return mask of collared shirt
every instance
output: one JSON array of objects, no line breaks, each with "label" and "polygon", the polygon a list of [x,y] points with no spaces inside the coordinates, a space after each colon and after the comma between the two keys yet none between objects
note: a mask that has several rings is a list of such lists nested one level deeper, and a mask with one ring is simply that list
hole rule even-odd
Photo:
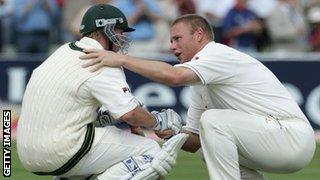
[{"label": "collared shirt", "polygon": [[302,119],[308,122],[307,119],[295,101],[286,89],[271,71],[267,68],[259,61],[247,55],[229,47],[215,42],[210,42],[201,51],[196,54],[192,60],[183,64],[176,65],[175,67],[185,67],[191,69],[201,79],[201,83],[191,86],[192,93],[191,100],[191,104],[188,110],[187,127],[190,131],[198,133],[199,126],[199,122],[201,115],[205,110],[212,109],[232,109],[251,114],[266,116],[271,115],[281,118],[286,118],[293,117]]},{"label": "collared shirt", "polygon": [[[91,78],[86,81],[79,89],[79,97],[85,100],[85,99],[92,98],[92,96],[98,100],[105,108],[107,108],[112,116],[117,119],[126,113],[132,110],[140,104],[138,100],[133,96],[130,90],[129,86],[126,81],[126,77],[122,68],[117,68],[105,67],[98,75]],[[80,41],[76,42],[76,45],[82,48],[88,48],[103,49],[103,47],[96,41],[90,38],[84,37]]]}]

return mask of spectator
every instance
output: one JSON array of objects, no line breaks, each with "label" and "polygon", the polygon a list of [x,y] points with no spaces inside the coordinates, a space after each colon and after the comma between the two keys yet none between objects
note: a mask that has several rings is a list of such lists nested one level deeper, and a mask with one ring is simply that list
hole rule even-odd
[{"label": "spectator", "polygon": [[81,23],[81,20],[85,12],[89,7],[90,3],[89,1],[81,0],[66,0],[64,4],[63,10],[62,14],[63,14],[62,20],[62,24],[64,31],[63,37],[62,37],[64,41],[72,41],[79,40],[80,36],[79,27]]},{"label": "spectator", "polygon": [[198,12],[207,18],[214,32],[214,38],[215,42],[221,43],[223,42],[222,37],[222,22],[225,17],[229,11],[234,5],[235,4],[235,0],[199,0],[198,3]]},{"label": "spectator", "polygon": [[53,25],[54,23],[53,30],[53,34],[52,39],[54,43],[61,43],[63,42],[62,31],[62,18],[63,14],[62,14],[65,3],[65,0],[55,0],[57,5],[57,11],[54,16],[53,19]]},{"label": "spectator", "polygon": [[309,41],[312,47],[312,50],[318,52],[320,52],[320,6],[314,6],[316,7],[311,7],[308,11],[307,16],[308,14],[308,21],[309,19],[311,29],[309,37]]},{"label": "spectator", "polygon": [[53,23],[52,19],[55,14],[57,10],[57,5],[55,0],[15,0],[14,3],[15,10],[14,11],[14,23],[17,37],[16,40],[17,47],[19,52],[24,53],[47,53],[49,48],[50,29],[53,27]]},{"label": "spectator", "polygon": [[255,13],[248,8],[246,0],[236,0],[236,4],[228,13],[226,17],[223,22],[223,31],[225,36],[228,41],[228,45],[241,51],[248,52],[254,52],[257,50],[256,43],[257,34],[261,31],[261,24],[257,17]]},{"label": "spectator", "polygon": [[[67,26],[68,33],[68,37],[65,39],[77,40],[81,39],[81,35],[79,31],[79,29],[81,22],[83,16],[88,9],[94,4],[101,4],[99,3],[106,4],[112,4],[112,5],[117,1],[115,0],[92,0],[91,3],[81,1],[83,2],[79,4],[79,0],[69,0],[66,2],[69,8],[66,8],[64,12],[66,12],[67,16],[66,18],[68,22],[65,23],[65,26]],[[75,6],[80,6],[75,8],[74,9]],[[72,18],[67,18],[70,16]],[[76,14],[75,16],[73,15]]]},{"label": "spectator", "polygon": [[161,12],[159,6],[155,0],[118,0],[115,5],[128,17],[128,22],[132,27],[136,29],[136,31],[132,32],[129,36],[134,42],[130,49],[131,52],[148,51],[152,51],[157,50],[157,45],[155,40],[156,34],[155,24],[160,18]]},{"label": "spectator", "polygon": [[8,0],[0,0],[0,52],[2,52],[2,48],[4,43],[3,34],[6,31],[2,31],[5,29],[3,22],[3,19],[7,16],[11,15],[12,13],[12,7],[13,9],[12,1]]},{"label": "spectator", "polygon": [[175,20],[179,15],[179,11],[178,6],[175,2],[177,1],[175,0],[157,0],[157,3],[160,9],[161,13],[161,17],[163,17],[165,21],[169,24]]},{"label": "spectator", "polygon": [[256,44],[258,52],[259,51],[265,51],[269,49],[271,45],[271,39],[270,34],[267,28],[266,21],[267,17],[270,16],[270,15],[276,4],[276,0],[248,0],[248,7],[257,15],[262,27],[261,31],[262,32],[258,34]]},{"label": "spectator", "polygon": [[277,0],[247,0],[247,2],[249,9],[253,11],[258,17],[265,18],[269,16],[274,8],[275,8]]},{"label": "spectator", "polygon": [[157,20],[155,26],[156,31],[156,35],[155,40],[157,45],[156,49],[160,52],[169,52],[170,42],[170,37],[167,35],[170,34],[170,25],[173,20],[178,17],[179,13],[177,5],[175,4],[175,0],[157,0],[162,16],[161,17],[158,21]]},{"label": "spectator", "polygon": [[175,0],[176,5],[177,4],[179,12],[179,15],[191,14],[195,14],[196,12],[196,8],[195,4],[193,0]]},{"label": "spectator", "polygon": [[267,20],[267,24],[271,37],[272,41],[272,45],[271,50],[280,52],[282,51],[286,52],[289,51],[300,52],[308,50],[307,41],[307,25],[305,21],[303,13],[299,5],[299,0],[279,0],[276,6]]}]

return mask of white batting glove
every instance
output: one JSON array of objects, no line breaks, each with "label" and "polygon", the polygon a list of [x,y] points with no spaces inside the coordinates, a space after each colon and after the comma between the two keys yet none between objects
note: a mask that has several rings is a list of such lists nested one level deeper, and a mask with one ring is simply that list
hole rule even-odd
[{"label": "white batting glove", "polygon": [[151,161],[151,166],[160,176],[165,177],[172,169],[176,164],[176,160],[179,152],[181,148],[186,141],[188,139],[189,135],[185,133],[180,133],[176,135],[175,135],[164,143],[162,146],[161,151],[156,154],[152,162]]},{"label": "white batting glove", "polygon": [[162,112],[157,111],[153,111],[151,112],[155,117],[157,121],[156,125],[152,128],[155,130],[159,131],[163,131],[169,129],[173,130],[174,132],[174,134],[178,134],[181,130],[183,125],[184,125],[184,122],[178,113],[177,113],[171,109],[167,109],[165,110],[160,111]]},{"label": "white batting glove", "polygon": [[164,143],[161,149],[158,153],[155,154],[150,166],[134,175],[132,179],[133,180],[143,180],[147,179],[150,180],[157,179],[159,176],[164,177],[171,171],[174,166],[175,166],[178,153],[185,142],[188,139],[189,135],[184,133],[179,133]]}]

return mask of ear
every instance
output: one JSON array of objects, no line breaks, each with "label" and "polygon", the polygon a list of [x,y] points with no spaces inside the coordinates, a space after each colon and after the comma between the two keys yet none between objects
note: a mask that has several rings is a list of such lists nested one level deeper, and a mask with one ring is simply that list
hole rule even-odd
[{"label": "ear", "polygon": [[204,35],[204,31],[203,28],[199,27],[195,32],[196,39],[198,42],[202,41],[202,38],[203,40],[205,33]]}]

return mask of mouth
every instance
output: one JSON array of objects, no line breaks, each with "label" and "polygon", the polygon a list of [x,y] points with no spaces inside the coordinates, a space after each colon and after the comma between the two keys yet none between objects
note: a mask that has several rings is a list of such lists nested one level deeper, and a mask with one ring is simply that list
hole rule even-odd
[{"label": "mouth", "polygon": [[183,53],[178,52],[180,53],[174,53],[174,54],[179,60],[179,56]]}]

